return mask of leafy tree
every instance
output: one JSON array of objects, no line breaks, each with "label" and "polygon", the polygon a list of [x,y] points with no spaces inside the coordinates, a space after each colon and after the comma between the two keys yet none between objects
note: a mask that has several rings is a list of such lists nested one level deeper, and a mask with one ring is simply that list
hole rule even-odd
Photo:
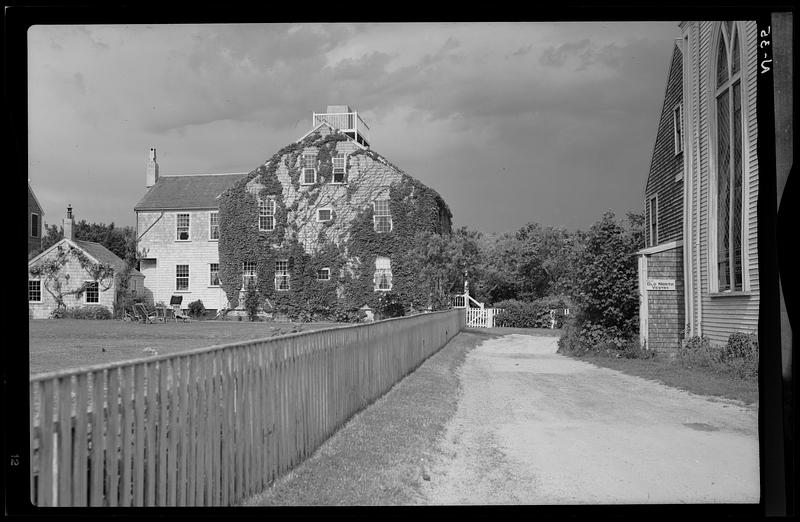
[{"label": "leafy tree", "polygon": [[[119,228],[112,222],[107,225],[103,223],[89,223],[82,219],[73,224],[73,235],[75,239],[100,243],[122,259],[129,262],[137,258],[135,228],[128,226]],[[45,250],[63,238],[63,226],[52,224],[46,224],[40,252]]]}]

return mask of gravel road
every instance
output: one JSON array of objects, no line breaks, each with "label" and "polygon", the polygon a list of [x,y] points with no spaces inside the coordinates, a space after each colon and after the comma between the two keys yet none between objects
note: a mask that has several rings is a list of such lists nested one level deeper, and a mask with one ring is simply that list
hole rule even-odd
[{"label": "gravel road", "polygon": [[429,504],[585,504],[757,503],[759,499],[759,474],[757,409],[737,402],[694,395],[647,380],[558,355],[556,338],[514,334],[487,340],[469,353],[459,371],[461,393],[455,415],[448,422],[439,460],[430,468],[430,479],[422,484],[422,494]]}]

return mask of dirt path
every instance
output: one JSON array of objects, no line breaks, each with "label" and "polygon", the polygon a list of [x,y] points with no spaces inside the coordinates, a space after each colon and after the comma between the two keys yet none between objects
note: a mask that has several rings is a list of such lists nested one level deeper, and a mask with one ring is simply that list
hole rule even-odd
[{"label": "dirt path", "polygon": [[756,408],[731,401],[703,397],[556,354],[557,338],[513,334],[485,341],[469,353],[459,371],[462,390],[456,412],[447,425],[446,436],[439,449],[443,455],[430,471],[430,480],[422,484],[422,493],[429,504],[520,504],[757,503],[759,499],[759,470]]}]

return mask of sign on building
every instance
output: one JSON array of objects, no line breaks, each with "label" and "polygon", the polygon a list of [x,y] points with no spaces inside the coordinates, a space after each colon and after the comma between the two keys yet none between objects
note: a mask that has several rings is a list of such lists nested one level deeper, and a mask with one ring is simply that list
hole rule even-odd
[{"label": "sign on building", "polygon": [[647,290],[658,291],[676,291],[676,283],[675,279],[647,279],[646,286]]}]

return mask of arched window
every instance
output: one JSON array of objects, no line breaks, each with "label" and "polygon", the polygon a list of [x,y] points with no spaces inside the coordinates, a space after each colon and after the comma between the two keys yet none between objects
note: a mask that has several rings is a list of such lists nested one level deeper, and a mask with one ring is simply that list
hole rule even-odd
[{"label": "arched window", "polygon": [[718,291],[742,291],[742,244],[743,168],[742,153],[743,145],[742,122],[742,81],[740,61],[740,38],[736,23],[727,22],[720,25],[716,59],[715,109],[716,113],[716,181],[717,243],[716,254]]}]

